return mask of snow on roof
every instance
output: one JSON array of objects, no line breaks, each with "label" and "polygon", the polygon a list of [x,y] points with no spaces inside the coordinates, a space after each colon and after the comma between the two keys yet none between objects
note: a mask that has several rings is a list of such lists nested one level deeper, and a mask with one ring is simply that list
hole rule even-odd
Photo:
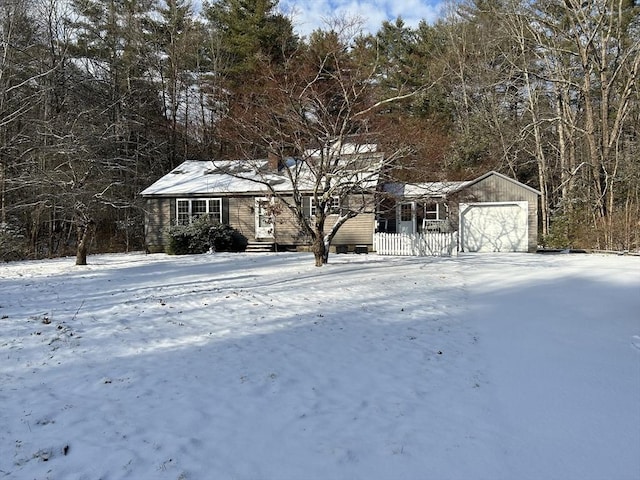
[{"label": "snow on roof", "polygon": [[536,189],[498,172],[490,171],[475,179],[466,181],[433,182],[417,183],[413,184],[397,183],[391,183],[384,185],[384,191],[398,197],[412,198],[429,197],[444,197],[450,194],[469,187],[482,181],[491,176],[495,176],[512,183],[539,195],[542,194]]},{"label": "snow on roof", "polygon": [[[336,141],[326,147],[325,154],[328,155],[368,155],[377,152],[377,144],[364,144],[348,142],[342,143]],[[305,157],[313,157],[320,156],[322,150],[315,148],[317,149],[307,149],[304,153]]]},{"label": "snow on roof", "polygon": [[447,182],[427,182],[411,184],[401,183],[389,183],[384,185],[384,191],[398,197],[443,197],[449,194],[458,191],[466,186],[471,182],[465,181],[451,181]]},{"label": "snow on roof", "polygon": [[269,174],[262,171],[267,165],[267,160],[249,161],[236,160],[232,161],[209,161],[187,160],[140,193],[144,196],[160,195],[165,196],[231,193],[267,193],[269,189],[265,182],[269,183],[274,189],[284,191],[291,190],[290,183],[286,177],[277,173]]},{"label": "snow on roof", "polygon": [[[266,194],[272,189],[278,192],[289,192],[293,190],[291,181],[284,172],[269,172],[269,160],[248,160],[207,161],[187,160],[141,192],[141,196],[167,196],[217,194],[249,194],[253,193]],[[381,153],[369,152],[366,163],[345,160],[344,164],[334,173],[335,180],[334,185],[338,188],[356,186],[363,189],[371,189],[377,187],[382,155]],[[317,184],[314,171],[305,163],[299,163],[291,158],[283,160],[286,167],[294,170],[293,174],[297,177],[297,189],[304,191],[312,191]]]}]

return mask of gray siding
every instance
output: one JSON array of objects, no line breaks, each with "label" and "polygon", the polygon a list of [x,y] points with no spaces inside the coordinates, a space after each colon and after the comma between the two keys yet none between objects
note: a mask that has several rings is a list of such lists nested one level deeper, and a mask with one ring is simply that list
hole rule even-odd
[{"label": "gray siding", "polygon": [[145,242],[147,250],[152,253],[156,253],[164,251],[164,238],[165,232],[171,224],[172,212],[175,212],[175,208],[171,210],[172,199],[166,198],[147,198],[145,204]]},{"label": "gray siding", "polygon": [[254,197],[230,197],[227,199],[228,209],[228,224],[237,230],[250,241],[255,240],[254,201]]},{"label": "gray siding", "polygon": [[[145,239],[147,249],[151,252],[164,252],[165,232],[175,221],[175,198],[146,198]],[[237,196],[235,197],[223,197],[223,220],[242,234],[249,241],[255,241],[255,196]],[[333,245],[371,245],[375,219],[375,215],[371,213],[364,213],[347,221],[341,228],[333,241]],[[276,219],[275,228],[275,241],[281,245],[302,246],[310,244],[309,238],[303,233],[292,212],[286,206]],[[326,230],[330,229],[338,217],[332,215],[327,218]],[[187,195],[179,198],[189,198]]]},{"label": "gray siding", "polygon": [[[461,203],[501,202],[518,201],[528,201],[528,248],[529,252],[536,252],[538,244],[538,207],[539,195],[534,191],[514,181],[510,181],[498,175],[493,174],[465,188],[456,194],[456,204]],[[458,214],[456,207],[452,220],[457,222]]]}]

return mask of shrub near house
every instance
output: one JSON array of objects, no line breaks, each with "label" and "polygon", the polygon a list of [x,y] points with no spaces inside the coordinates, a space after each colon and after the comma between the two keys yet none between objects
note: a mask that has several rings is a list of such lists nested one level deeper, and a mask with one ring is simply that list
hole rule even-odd
[{"label": "shrub near house", "polygon": [[222,224],[205,216],[202,216],[185,225],[177,225],[170,227],[167,233],[168,239],[166,247],[166,253],[173,255],[196,254],[204,253],[210,251],[237,251],[242,249],[246,243],[241,235],[229,225]]}]

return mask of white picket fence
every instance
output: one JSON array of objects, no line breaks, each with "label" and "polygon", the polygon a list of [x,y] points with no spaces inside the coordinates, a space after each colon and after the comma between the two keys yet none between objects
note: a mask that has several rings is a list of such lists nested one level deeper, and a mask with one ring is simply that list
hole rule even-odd
[{"label": "white picket fence", "polygon": [[457,255],[457,232],[450,233],[416,233],[412,234],[392,233],[375,233],[373,239],[375,251],[379,254],[384,255],[423,256],[448,256]]}]

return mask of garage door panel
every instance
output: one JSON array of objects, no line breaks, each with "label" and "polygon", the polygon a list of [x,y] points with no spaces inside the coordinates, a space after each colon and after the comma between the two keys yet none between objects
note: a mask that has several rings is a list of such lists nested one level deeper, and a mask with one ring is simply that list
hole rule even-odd
[{"label": "garage door panel", "polygon": [[460,225],[461,235],[461,250],[468,252],[528,252],[527,202],[515,202],[506,204],[462,204]]}]

